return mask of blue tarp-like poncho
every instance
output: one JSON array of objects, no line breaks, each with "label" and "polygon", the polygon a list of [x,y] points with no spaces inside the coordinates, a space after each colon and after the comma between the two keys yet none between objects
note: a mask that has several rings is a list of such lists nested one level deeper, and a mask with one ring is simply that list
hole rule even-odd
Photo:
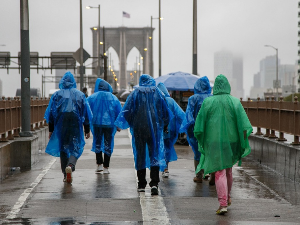
[{"label": "blue tarp-like poncho", "polygon": [[168,134],[164,133],[165,156],[166,162],[170,162],[178,160],[177,159],[177,155],[175,150],[174,145],[178,138],[178,133],[182,123],[185,117],[185,113],[184,112],[181,108],[169,94],[167,89],[163,83],[159,83],[157,86],[163,93],[167,102],[169,108],[172,112],[174,116],[172,120],[170,122],[168,126]]},{"label": "blue tarp-like poncho", "polygon": [[123,129],[130,127],[130,131],[132,135],[132,144],[136,170],[139,170],[155,166],[164,167],[166,166],[164,155],[164,149],[163,132],[164,126],[168,124],[173,117],[172,113],[168,108],[167,104],[162,94],[155,85],[155,81],[150,75],[143,74],[140,78],[139,83],[139,87],[132,92],[128,97],[115,123],[116,126]]},{"label": "blue tarp-like poncho", "polygon": [[[93,141],[93,145],[91,151],[98,153],[103,152],[110,157],[112,153],[114,145],[114,136],[116,132],[116,127],[113,125],[118,115],[121,110],[121,105],[117,97],[111,93],[113,92],[111,85],[101,78],[97,78],[95,86],[94,94],[93,94],[87,98],[88,101],[93,114],[93,119],[91,123],[91,129],[94,136]],[[98,142],[102,144],[99,146],[96,145],[97,134],[95,134],[95,127],[108,127],[113,128],[112,137],[108,139],[112,140],[110,144],[110,149],[107,149],[104,144],[104,135],[102,135],[102,141]]]},{"label": "blue tarp-like poncho", "polygon": [[83,124],[88,124],[92,119],[92,113],[90,109],[89,105],[84,94],[80,91],[76,89],[76,83],[72,73],[66,72],[59,84],[60,90],[54,93],[51,98],[44,117],[48,123],[54,124],[54,130],[46,148],[46,153],[56,157],[60,157],[60,152],[63,151],[70,157],[70,154],[74,156],[78,159],[81,155],[83,151],[85,143],[84,139],[83,128]]},{"label": "blue tarp-like poncho", "polygon": [[194,86],[194,95],[188,98],[188,105],[185,114],[185,118],[182,124],[179,132],[182,133],[186,132],[189,145],[191,146],[194,153],[194,159],[200,162],[200,158],[201,154],[198,150],[198,144],[197,140],[194,136],[194,126],[197,115],[205,98],[212,96],[211,93],[211,88],[209,80],[206,75],[205,76],[198,79]]}]

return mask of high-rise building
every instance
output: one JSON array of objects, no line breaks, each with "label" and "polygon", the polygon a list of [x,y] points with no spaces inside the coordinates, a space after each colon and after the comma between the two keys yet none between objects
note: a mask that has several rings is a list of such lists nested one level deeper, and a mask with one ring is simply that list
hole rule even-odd
[{"label": "high-rise building", "polygon": [[234,54],[230,51],[224,50],[220,51],[219,51],[214,54],[214,77],[216,77],[220,74],[222,74],[226,76],[231,86],[231,95],[232,95],[239,98],[244,96],[243,81],[243,60],[242,56]]}]

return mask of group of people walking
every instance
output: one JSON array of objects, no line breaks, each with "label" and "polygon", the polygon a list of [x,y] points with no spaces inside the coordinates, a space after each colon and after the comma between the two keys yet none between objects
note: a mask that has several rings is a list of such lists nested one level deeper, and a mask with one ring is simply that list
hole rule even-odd
[{"label": "group of people walking", "polygon": [[163,178],[169,176],[168,163],[178,159],[174,147],[179,133],[186,133],[188,141],[194,152],[195,177],[194,182],[201,183],[206,174],[211,174],[215,181],[220,206],[216,212],[218,214],[223,214],[227,212],[227,208],[231,203],[230,193],[232,184],[232,166],[251,152],[248,137],[252,131],[252,127],[244,110],[239,100],[230,95],[230,85],[225,75],[219,75],[215,80],[212,96],[210,82],[206,76],[199,78],[194,87],[194,95],[189,98],[186,112],[172,99],[163,83],[156,84],[155,80],[150,76],[145,74],[140,77],[139,86],[128,96],[123,108],[115,95],[110,84],[100,78],[96,81],[94,93],[86,98],[85,94],[76,89],[76,83],[72,74],[68,71],[61,80],[59,86],[60,90],[53,94],[45,114],[45,118],[49,126],[49,142],[46,149],[46,153],[61,158],[61,168],[64,175],[64,182],[72,183],[72,174],[75,170],[76,162],[81,155],[85,144],[84,137],[89,138],[91,129],[93,136],[92,150],[96,156],[96,173],[109,173],[108,169],[114,146],[114,138],[116,131],[129,128],[132,136],[132,145],[135,164],[138,180],[138,192],[144,192],[147,184],[146,175],[146,169],[150,168],[150,179],[151,195],[158,195],[159,174],[161,170]]}]

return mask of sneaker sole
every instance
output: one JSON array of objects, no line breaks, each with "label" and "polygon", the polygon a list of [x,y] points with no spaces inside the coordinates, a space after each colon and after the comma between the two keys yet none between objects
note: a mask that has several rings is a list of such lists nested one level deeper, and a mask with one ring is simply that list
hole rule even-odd
[{"label": "sneaker sole", "polygon": [[68,166],[68,168],[67,166],[65,170],[66,174],[66,182],[68,183],[72,183],[72,171],[71,167]]},{"label": "sneaker sole", "polygon": [[145,192],[145,189],[139,189],[136,191],[141,192]]},{"label": "sneaker sole", "polygon": [[226,210],[222,209],[221,210],[217,210],[216,213],[218,215],[223,215],[227,213],[227,208]]}]

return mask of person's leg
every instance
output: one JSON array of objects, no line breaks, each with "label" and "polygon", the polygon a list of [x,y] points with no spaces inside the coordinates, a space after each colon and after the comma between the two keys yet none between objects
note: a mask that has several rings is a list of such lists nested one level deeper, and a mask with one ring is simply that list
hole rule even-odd
[{"label": "person's leg", "polygon": [[145,188],[147,184],[146,177],[146,167],[145,169],[137,170],[138,184],[138,190],[141,191],[145,191]]},{"label": "person's leg", "polygon": [[97,166],[95,172],[98,173],[103,171],[103,158],[101,150],[101,146],[103,137],[103,134],[102,127],[97,125],[94,125],[94,140],[95,144],[94,145],[95,149],[96,161]]},{"label": "person's leg", "polygon": [[75,167],[78,159],[74,156],[72,154],[68,160],[68,166],[71,166],[73,172],[74,170],[75,172]]},{"label": "person's leg", "polygon": [[104,173],[109,173],[108,169],[110,160],[110,155],[109,157],[108,153],[111,154],[112,150],[112,139],[113,129],[112,127],[108,127],[104,128],[103,126],[104,141],[104,146],[105,150],[104,155],[104,165],[103,163],[104,169]]},{"label": "person's leg", "polygon": [[233,181],[232,174],[232,168],[228,168],[227,170],[226,168],[227,185],[228,190],[227,201],[228,206],[231,205],[231,199],[230,195]]},{"label": "person's leg", "polygon": [[158,166],[154,166],[150,168],[150,178],[151,180],[149,184],[151,188],[153,186],[158,186],[159,181],[160,183],[159,174],[159,168]]},{"label": "person's leg", "polygon": [[98,152],[100,153],[95,153],[96,157],[97,168],[96,168],[95,172],[98,173],[103,171],[103,164],[102,166],[103,162],[103,159],[102,152]]},{"label": "person's leg", "polygon": [[103,164],[104,168],[108,168],[109,167],[110,159],[111,157],[104,153],[104,163]]},{"label": "person's leg", "polygon": [[[203,170],[199,171],[193,179],[194,182],[198,183],[202,183],[202,181],[203,171],[201,171]],[[194,164],[195,170],[196,172],[197,167],[199,163],[200,162],[194,159]]]},{"label": "person's leg", "polygon": [[67,153],[66,153],[62,151],[61,150],[60,155],[61,168],[63,175],[64,173],[64,180],[65,182],[66,174],[65,169],[66,169],[68,162],[68,160]]},{"label": "person's leg", "polygon": [[223,170],[217,171],[215,173],[215,181],[218,198],[218,200],[220,204],[221,207],[227,207],[227,203],[228,189],[227,182],[226,171],[224,168]]}]

